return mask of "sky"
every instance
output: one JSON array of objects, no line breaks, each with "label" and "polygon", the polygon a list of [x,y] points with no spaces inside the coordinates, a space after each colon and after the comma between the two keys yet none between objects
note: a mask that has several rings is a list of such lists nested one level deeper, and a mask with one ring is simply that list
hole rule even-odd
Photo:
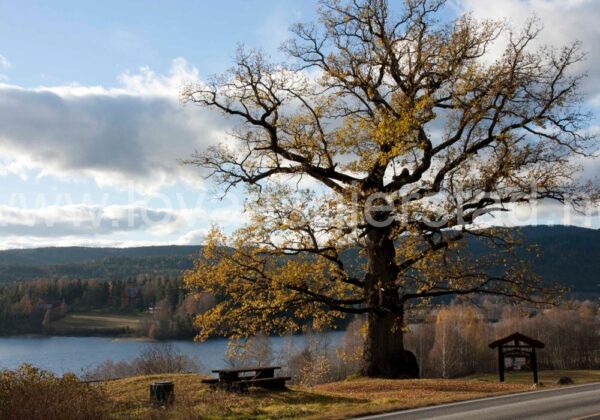
[{"label": "sky", "polygon": [[[243,223],[242,194],[234,193],[219,201],[211,184],[202,178],[200,169],[180,164],[180,160],[225,138],[232,122],[211,111],[180,103],[179,94],[183,83],[204,80],[227,69],[239,44],[263,49],[276,60],[283,58],[277,47],[289,37],[288,28],[292,23],[316,20],[316,0],[142,1],[0,1],[0,248],[79,245],[92,246],[128,246],[162,244],[199,244],[212,223],[231,231]],[[451,0],[445,14],[473,13],[477,17],[507,18],[517,27],[534,14],[545,24],[540,41],[559,46],[576,39],[581,40],[589,57],[579,70],[589,73],[583,87],[587,108],[595,115],[600,106],[600,2],[591,0],[507,0],[501,1]],[[536,223],[566,223],[599,228],[597,216],[575,216],[556,206],[545,206],[536,213]],[[584,162],[587,176],[600,173],[598,162]],[[517,223],[530,223],[530,214],[523,213]],[[600,126],[595,117],[590,129]]]}]

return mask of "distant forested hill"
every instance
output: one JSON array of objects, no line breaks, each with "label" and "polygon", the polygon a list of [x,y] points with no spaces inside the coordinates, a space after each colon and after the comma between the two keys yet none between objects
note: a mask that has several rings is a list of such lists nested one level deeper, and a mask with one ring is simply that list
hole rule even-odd
[{"label": "distant forested hill", "polygon": [[0,251],[0,264],[7,265],[44,266],[51,265],[88,263],[97,262],[110,258],[136,258],[159,257],[184,257],[197,255],[200,249],[200,246],[150,246],[146,247],[120,248],[69,247],[53,247],[26,249],[17,249]]},{"label": "distant forested hill", "polygon": [[[0,282],[23,281],[44,278],[71,278],[117,280],[141,275],[162,276],[178,276],[191,267],[201,248],[197,246],[155,246],[157,247],[119,248],[87,248],[83,247],[27,249],[0,251]],[[521,228],[521,234],[526,245],[538,244],[541,251],[541,257],[534,260],[534,270],[548,281],[558,281],[572,288],[577,297],[600,297],[600,231],[575,227],[559,226],[533,226]],[[486,248],[482,243],[474,242],[470,245],[474,254],[481,254],[487,252]],[[345,256],[346,260],[356,265],[358,260],[356,250],[348,250]]]},{"label": "distant forested hill", "polygon": [[141,275],[160,276],[180,276],[184,270],[191,268],[195,259],[199,254],[201,247],[197,246],[158,246],[154,247],[118,248],[97,248],[75,247],[23,249],[0,251],[0,282],[8,282],[23,281],[47,278],[64,278],[114,280],[125,279]]},{"label": "distant forested hill", "polygon": [[583,297],[600,297],[600,230],[589,229],[565,226],[533,226],[521,228],[525,244],[538,244],[541,251],[541,257],[534,259],[534,270],[546,280],[559,282],[570,287],[576,296]]}]

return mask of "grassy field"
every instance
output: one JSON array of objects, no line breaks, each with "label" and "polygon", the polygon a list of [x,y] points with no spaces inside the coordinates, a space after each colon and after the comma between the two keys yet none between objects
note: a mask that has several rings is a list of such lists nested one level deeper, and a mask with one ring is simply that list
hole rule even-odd
[{"label": "grassy field", "polygon": [[[575,384],[580,384],[594,382],[600,382],[600,371],[596,370],[555,370],[551,371],[539,371],[539,382],[543,385],[552,385],[561,377],[569,377],[573,380]],[[506,383],[515,384],[531,384],[533,379],[533,374],[529,371],[522,372],[505,372],[505,379]],[[486,374],[484,375],[473,375],[468,378],[469,379],[496,382],[498,381],[498,374]]]},{"label": "grassy field", "polygon": [[[210,390],[206,385],[201,384],[199,375],[179,374],[136,377],[108,382],[104,385],[114,404],[114,413],[116,418],[168,418],[172,419],[205,418],[258,418],[263,419],[296,418],[316,418],[333,419],[395,410],[531,390],[531,384],[506,383],[502,384],[478,380],[385,380],[361,378],[307,388],[291,386],[289,390],[279,392],[252,390],[246,394],[241,394]],[[175,384],[176,402],[171,409],[152,409],[148,402],[149,384],[157,380],[172,380]]]},{"label": "grassy field", "polygon": [[87,313],[74,313],[68,314],[63,318],[52,323],[51,327],[56,330],[63,331],[82,331],[91,330],[101,332],[103,331],[108,332],[122,330],[137,330],[145,316],[95,312],[89,312]]},{"label": "grassy field", "polygon": [[[438,404],[533,390],[531,371],[506,374],[507,382],[500,384],[495,375],[479,375],[460,380],[425,379],[417,380],[387,380],[362,378],[315,386],[311,388],[292,386],[286,391],[276,392],[255,389],[246,394],[241,394],[211,390],[201,382],[202,377],[194,374],[174,374],[134,377],[108,382],[103,385],[114,403],[113,412],[116,418],[159,418],[163,419],[220,418],[274,419],[285,418],[304,418],[335,419]],[[176,399],[174,406],[168,409],[153,409],[148,402],[149,385],[156,380],[169,380],[174,382]],[[555,386],[554,382],[560,377],[568,376],[577,384],[600,381],[600,371],[564,370],[564,371],[540,371],[540,379],[545,387]]]}]

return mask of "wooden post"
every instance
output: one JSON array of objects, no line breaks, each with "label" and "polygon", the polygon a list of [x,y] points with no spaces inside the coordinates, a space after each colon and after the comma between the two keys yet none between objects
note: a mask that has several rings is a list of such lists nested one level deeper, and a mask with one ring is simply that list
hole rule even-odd
[{"label": "wooden post", "polygon": [[498,350],[498,358],[499,378],[500,382],[504,382],[504,360],[503,347],[499,345]]},{"label": "wooden post", "polygon": [[539,383],[538,382],[538,371],[537,360],[536,351],[535,347],[533,347],[531,355],[531,361],[533,373],[533,379],[535,384]]}]

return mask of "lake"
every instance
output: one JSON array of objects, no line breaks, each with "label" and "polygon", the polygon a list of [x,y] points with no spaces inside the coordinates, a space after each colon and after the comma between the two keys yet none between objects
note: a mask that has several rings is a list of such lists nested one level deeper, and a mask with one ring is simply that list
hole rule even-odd
[{"label": "lake", "polygon": [[[84,371],[94,367],[108,359],[114,361],[129,360],[135,358],[149,341],[115,339],[102,337],[17,336],[0,338],[0,368],[14,369],[25,362],[41,368],[60,374],[71,372],[79,375]],[[203,368],[207,370],[225,367],[224,357],[226,352],[228,339],[212,339],[201,343],[197,343],[190,340],[169,340],[183,353],[194,358],[200,362]],[[300,335],[289,337],[270,337],[274,356],[303,348],[305,337]],[[334,331],[321,334],[321,339],[334,347],[339,343],[344,331]]]}]

